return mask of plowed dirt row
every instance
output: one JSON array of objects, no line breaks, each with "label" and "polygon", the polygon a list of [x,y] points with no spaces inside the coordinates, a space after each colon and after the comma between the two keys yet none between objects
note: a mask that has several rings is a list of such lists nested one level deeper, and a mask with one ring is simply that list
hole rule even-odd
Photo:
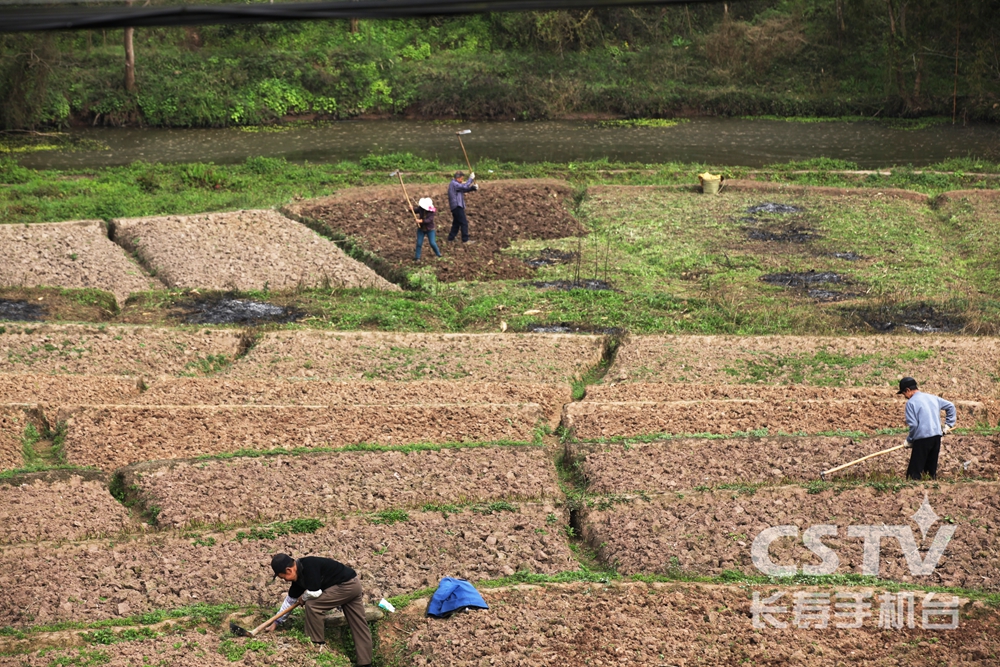
[{"label": "plowed dirt row", "polygon": [[55,223],[42,223],[27,225],[0,224],[0,286],[53,286],[69,288],[97,288],[114,294],[119,303],[123,303],[130,293],[163,288],[163,283],[145,273],[123,250],[109,239],[103,222],[98,220]]},{"label": "plowed dirt row", "polygon": [[105,482],[99,479],[86,479],[78,475],[68,475],[65,479],[52,481],[26,476],[22,484],[0,484],[0,544],[12,544],[45,540],[75,540],[123,532],[133,526],[124,507],[111,496]]},{"label": "plowed dirt row", "polygon": [[6,470],[21,467],[24,463],[22,439],[25,429],[29,423],[35,424],[36,430],[39,425],[37,417],[33,419],[29,413],[36,406],[30,405],[0,405],[0,470]]},{"label": "plowed dirt row", "polygon": [[170,287],[186,287],[225,290],[290,290],[300,286],[313,287],[325,285],[347,288],[370,288],[399,291],[399,287],[387,281],[363,264],[349,257],[333,243],[304,226],[272,210],[245,210],[225,213],[209,213],[187,216],[164,216],[113,220],[114,240],[136,254],[144,264]]},{"label": "plowed dirt row", "polygon": [[[577,438],[588,440],[617,437],[630,437],[651,434],[678,434],[709,433],[726,435],[765,429],[772,433],[805,434],[835,431],[860,431],[871,434],[886,428],[905,428],[904,405],[899,400],[858,399],[841,401],[810,400],[780,403],[761,400],[744,400],[611,403],[581,402],[569,403],[564,407],[563,426],[572,430]],[[992,415],[984,403],[955,401],[958,421],[965,427],[987,424],[994,425],[997,416],[995,406]]]},{"label": "plowed dirt row", "polygon": [[139,398],[141,392],[139,384],[136,378],[113,376],[77,376],[70,378],[63,376],[31,374],[0,374],[0,403],[38,403],[47,405],[70,404],[112,404],[135,403]]},{"label": "plowed dirt row", "polygon": [[557,425],[564,404],[572,401],[570,384],[502,383],[498,382],[462,383],[443,381],[430,381],[407,383],[369,382],[294,381],[223,378],[163,378],[156,381],[133,403],[145,405],[317,405],[361,404],[365,405],[499,403],[536,403],[543,406],[545,412]]},{"label": "plowed dirt row", "polygon": [[993,379],[1000,368],[1000,342],[995,338],[921,336],[818,337],[774,336],[748,337],[722,336],[633,336],[624,341],[606,377],[607,382],[690,382],[702,384],[734,384],[747,383],[890,387],[904,375],[915,377],[924,389],[936,394],[951,393],[957,395],[994,396],[998,385]]},{"label": "plowed dirt row", "polygon": [[200,375],[215,364],[231,362],[240,348],[240,333],[232,330],[189,330],[126,326],[52,325],[31,326],[6,324],[4,333],[0,334],[0,373],[117,375],[121,376],[177,374]]},{"label": "plowed dirt row", "polygon": [[[624,493],[634,491],[684,491],[695,487],[737,483],[752,484],[790,482],[810,482],[819,480],[821,471],[900,444],[904,436],[856,439],[841,437],[785,437],[706,439],[689,438],[634,445],[611,444],[603,445],[572,444],[567,446],[570,457],[579,462],[590,491],[597,493]],[[948,436],[943,442],[938,471],[939,478],[949,481],[971,477],[1000,480],[1000,439],[994,436]],[[902,449],[827,476],[828,480],[849,477],[867,477],[904,476],[911,452]]]},{"label": "plowed dirt row", "polygon": [[560,496],[554,464],[545,449],[538,447],[500,447],[416,452],[358,452],[238,459],[169,465],[140,465],[125,472],[124,482],[127,489],[135,484],[148,505],[160,507],[158,525],[180,527],[189,524],[245,523],[278,520],[287,517],[290,506],[304,516],[317,517],[400,508],[499,500],[555,498]]},{"label": "plowed dirt row", "polygon": [[301,447],[333,447],[364,443],[400,445],[421,442],[480,442],[506,440],[525,442],[533,440],[535,426],[546,417],[538,404],[488,405],[352,406],[89,406],[60,414],[59,419],[67,422],[66,458],[69,463],[109,470],[137,462],[217,454],[245,449],[264,450]]},{"label": "plowed dirt row", "polygon": [[[794,626],[791,613],[774,616],[788,627],[754,630],[751,610],[752,596],[745,587],[690,584],[630,583],[606,585],[579,583],[482,591],[490,610],[458,614],[444,622],[405,611],[393,626],[381,625],[380,637],[404,643],[415,665],[435,665],[515,667],[526,665],[697,665],[790,664],[818,667],[832,665],[978,665],[1000,651],[1000,616],[980,603],[969,604],[961,615],[957,630],[923,630],[921,612],[918,607],[915,628],[890,631],[877,629],[880,590],[867,590],[874,617],[865,619],[860,629],[836,629],[835,625],[850,620],[830,614],[829,630]],[[832,591],[789,586],[783,603],[791,609],[791,595],[799,592],[836,594]],[[773,587],[756,589],[763,600],[774,592]],[[917,592],[914,598],[922,603],[924,593]],[[941,623],[941,617],[932,617],[932,622]],[[861,592],[845,588],[844,593]]]},{"label": "plowed dirt row", "polygon": [[330,556],[358,570],[366,598],[376,600],[437,584],[442,576],[456,576],[474,581],[511,574],[520,567],[536,573],[553,573],[575,568],[572,554],[556,528],[568,518],[553,506],[522,504],[519,511],[483,515],[468,511],[456,513],[410,513],[408,520],[388,525],[374,525],[368,518],[352,517],[329,523],[314,534],[294,534],[270,540],[234,541],[232,533],[216,535],[213,546],[193,546],[193,539],[154,534],[112,545],[103,540],[80,545],[0,548],[0,583],[5,593],[0,599],[0,618],[13,627],[43,624],[59,618],[86,621],[181,607],[199,602],[273,605],[280,601],[288,586],[282,582],[272,583],[269,556],[277,551]]},{"label": "plowed dirt row", "polygon": [[[436,261],[428,247],[424,251],[426,265],[443,281],[512,279],[531,275],[532,270],[518,258],[499,253],[516,239],[552,239],[585,235],[586,231],[567,211],[565,203],[573,195],[570,187],[561,180],[522,180],[482,182],[480,191],[465,195],[473,245],[445,242],[453,221],[447,199],[447,178],[439,184],[418,184],[409,186],[413,203],[422,197],[431,196],[439,212],[436,219],[438,237],[444,258]],[[288,207],[289,215],[319,220],[330,232],[349,236],[363,247],[400,268],[410,268],[414,263],[415,223],[398,185],[347,189],[330,197],[301,202]]]},{"label": "plowed dirt row", "polygon": [[581,511],[582,533],[604,563],[615,564],[621,574],[664,573],[672,569],[713,576],[731,568],[749,574],[761,574],[751,561],[751,543],[764,529],[794,524],[799,530],[799,539],[779,538],[770,547],[771,558],[779,565],[820,565],[820,559],[803,546],[801,532],[814,525],[831,524],[839,527],[837,535],[821,538],[839,557],[838,574],[862,574],[863,537],[848,537],[848,525],[901,525],[914,532],[916,544],[921,546],[921,532],[912,516],[921,506],[925,492],[937,517],[923,546],[928,547],[939,529],[957,529],[932,575],[913,576],[897,539],[882,539],[879,577],[899,581],[1000,591],[1000,540],[994,527],[1000,519],[1000,485],[990,482],[911,486],[890,494],[865,487],[811,494],[801,487],[762,488],[750,496],[724,490],[660,496],[604,511],[592,509]]},{"label": "plowed dirt row", "polygon": [[266,334],[229,373],[230,377],[307,378],[312,377],[336,381],[381,380],[401,381],[443,379],[448,380],[544,383],[562,383],[580,376],[601,361],[603,349],[603,337],[565,334],[406,334],[354,332],[281,331]]},{"label": "plowed dirt row", "polygon": [[[614,402],[669,402],[691,400],[759,400],[780,402],[814,400],[895,400],[898,406],[904,405],[904,399],[897,395],[897,387],[840,387],[803,385],[725,384],[708,385],[692,383],[625,382],[612,384],[597,384],[588,386],[583,402],[609,403]],[[944,389],[940,395],[948,400],[988,401],[991,396],[957,394],[954,390]]]}]

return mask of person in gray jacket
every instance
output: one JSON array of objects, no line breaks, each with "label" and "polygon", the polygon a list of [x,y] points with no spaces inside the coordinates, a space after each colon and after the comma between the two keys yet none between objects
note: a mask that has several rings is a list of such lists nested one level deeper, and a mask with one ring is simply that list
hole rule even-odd
[{"label": "person in gray jacket", "polygon": [[[948,433],[956,425],[956,412],[954,404],[937,396],[919,391],[916,380],[911,377],[904,377],[899,382],[899,394],[904,395],[907,400],[905,411],[905,420],[910,430],[906,440],[912,451],[906,475],[908,479],[920,480],[925,473],[932,479],[936,478],[938,460],[942,435]],[[946,410],[945,424],[942,430],[940,410]]]}]

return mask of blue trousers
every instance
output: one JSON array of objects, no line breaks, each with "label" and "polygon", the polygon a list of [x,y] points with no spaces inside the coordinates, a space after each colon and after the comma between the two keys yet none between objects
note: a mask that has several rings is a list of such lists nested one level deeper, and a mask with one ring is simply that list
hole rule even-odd
[{"label": "blue trousers", "polygon": [[432,230],[426,232],[418,228],[417,235],[415,257],[416,261],[421,259],[422,249],[425,235],[426,236],[432,249],[436,256],[440,257],[441,253],[436,243],[436,232]]},{"label": "blue trousers", "polygon": [[454,241],[460,230],[463,243],[469,240],[469,224],[464,207],[457,207],[450,210],[453,216],[453,223],[448,237],[448,241]]}]

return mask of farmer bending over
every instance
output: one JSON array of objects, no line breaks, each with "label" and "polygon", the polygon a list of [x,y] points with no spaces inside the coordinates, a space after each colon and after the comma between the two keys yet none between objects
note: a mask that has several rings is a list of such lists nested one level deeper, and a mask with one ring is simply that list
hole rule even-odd
[{"label": "farmer bending over", "polygon": [[[905,422],[910,427],[906,442],[911,451],[911,455],[906,475],[908,479],[920,480],[925,472],[933,480],[936,476],[942,434],[947,434],[956,425],[956,412],[954,404],[936,396],[919,391],[916,380],[911,377],[904,377],[899,382],[899,394],[904,395],[907,400],[905,408]],[[940,416],[942,408],[946,413],[945,425],[942,431]]]},{"label": "farmer bending over", "polygon": [[453,218],[453,223],[447,241],[454,241],[460,229],[463,243],[469,243],[469,225],[465,210],[464,193],[480,189],[478,185],[474,183],[475,179],[475,172],[470,173],[469,182],[465,184],[465,174],[461,171],[457,171],[449,185],[448,190],[449,205]]},{"label": "farmer bending over", "polygon": [[417,229],[417,235],[415,255],[415,260],[420,261],[422,252],[422,248],[425,234],[429,242],[431,248],[437,257],[441,257],[441,253],[436,242],[436,226],[435,222],[436,210],[430,197],[426,197],[419,200],[415,213],[420,220]]},{"label": "farmer bending over", "polygon": [[[336,607],[341,607],[353,635],[359,667],[370,667],[372,660],[372,639],[366,618],[359,578],[354,570],[332,559],[312,556],[295,559],[286,554],[280,553],[272,557],[271,566],[276,578],[292,583],[280,610],[289,609],[297,600],[304,603],[306,632],[318,648],[325,648],[325,636],[324,613]],[[264,630],[271,631],[276,627],[273,623]],[[275,622],[281,624],[287,616]]]}]

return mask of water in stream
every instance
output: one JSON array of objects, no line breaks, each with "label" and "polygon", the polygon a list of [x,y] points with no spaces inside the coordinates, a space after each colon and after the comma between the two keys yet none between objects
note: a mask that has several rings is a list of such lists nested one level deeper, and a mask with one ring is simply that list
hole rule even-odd
[{"label": "water in stream", "polygon": [[669,127],[605,127],[590,121],[474,122],[383,120],[349,121],[294,127],[280,131],[247,132],[236,128],[214,129],[176,129],[92,128],[76,129],[71,132],[108,146],[108,151],[41,151],[20,156],[22,166],[37,168],[77,168],[125,164],[135,161],[174,163],[194,162],[239,163],[251,156],[283,157],[291,161],[332,162],[357,159],[372,153],[409,152],[421,157],[457,164],[464,160],[454,132],[459,129],[473,130],[462,138],[473,164],[484,158],[517,162],[568,162],[606,158],[615,161],[654,163],[675,161],[756,167],[774,163],[822,157],[850,160],[864,169],[900,165],[923,166],[956,157],[1000,158],[1000,126],[985,124],[963,126],[941,125],[919,130],[897,130],[875,122],[840,122],[806,123],[763,120],[704,118]]}]

